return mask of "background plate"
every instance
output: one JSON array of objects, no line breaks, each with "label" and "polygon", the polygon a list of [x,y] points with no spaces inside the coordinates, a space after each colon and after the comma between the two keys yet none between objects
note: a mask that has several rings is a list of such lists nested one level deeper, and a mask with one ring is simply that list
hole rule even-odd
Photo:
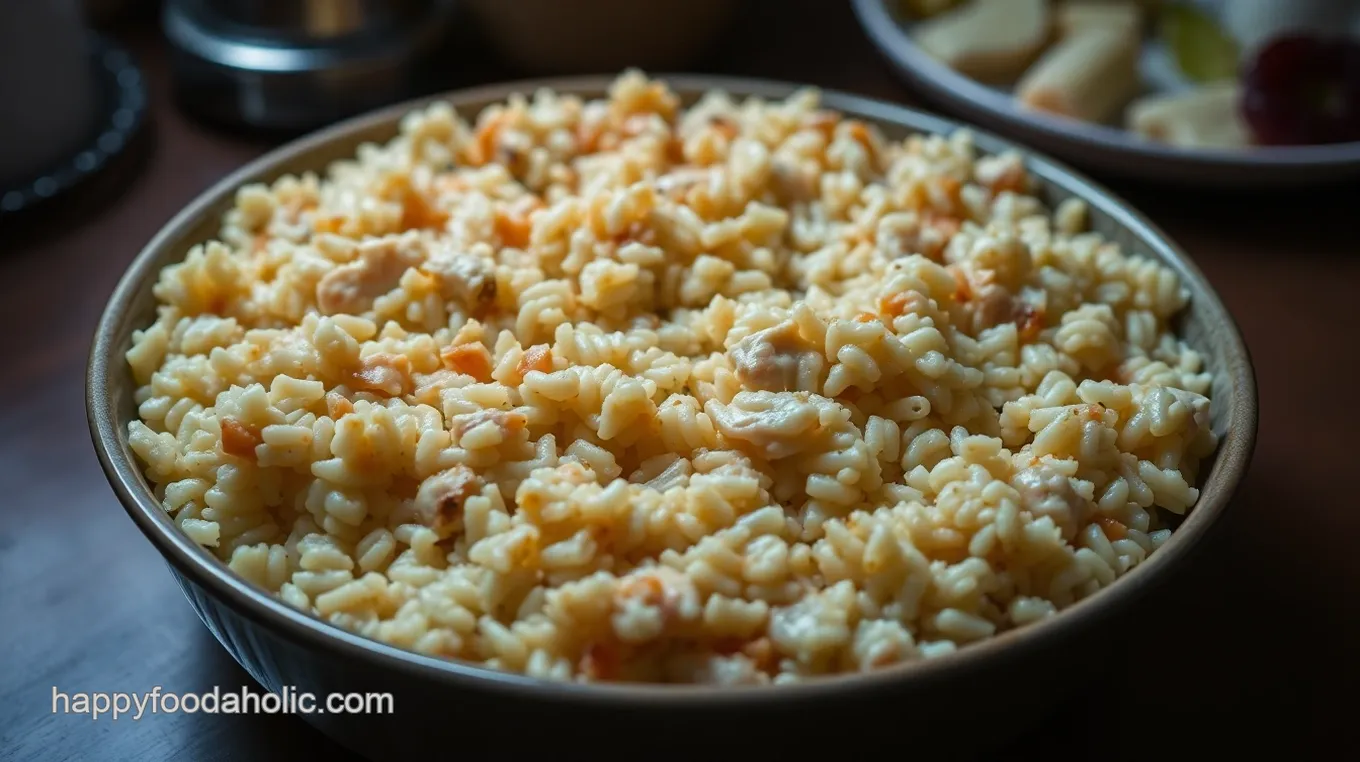
[{"label": "background plate", "polygon": [[908,35],[908,28],[894,13],[891,0],[852,0],[855,13],[870,38],[900,76],[940,107],[1092,171],[1157,182],[1206,188],[1263,189],[1301,186],[1360,177],[1360,143],[1278,148],[1257,148],[1240,151],[1180,149],[1144,141],[1121,129],[1063,119],[1023,109],[1007,94],[983,85],[948,68],[917,47]]}]

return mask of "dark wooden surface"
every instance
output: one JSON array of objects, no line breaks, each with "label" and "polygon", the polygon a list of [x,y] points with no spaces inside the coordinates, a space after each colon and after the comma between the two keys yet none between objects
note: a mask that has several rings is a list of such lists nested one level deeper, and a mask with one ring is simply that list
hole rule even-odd
[{"label": "dark wooden surface", "polygon": [[[1201,562],[1165,590],[1119,648],[1112,673],[1017,744],[1007,758],[1143,758],[1193,746],[1221,752],[1287,742],[1295,758],[1318,758],[1342,744],[1355,697],[1356,538],[1360,533],[1355,446],[1360,429],[1355,397],[1360,278],[1357,188],[1330,188],[1283,196],[1213,196],[1110,182],[1186,247],[1214,283],[1243,329],[1256,363],[1261,399],[1260,439],[1250,475],[1241,487],[1225,531]],[[107,486],[88,440],[83,404],[84,368],[92,328],[120,272],[155,231],[198,192],[272,143],[204,127],[186,118],[170,104],[164,52],[153,25],[141,24],[113,31],[139,58],[151,80],[153,123],[132,154],[85,191],[34,219],[0,229],[0,555],[0,757],[18,759],[285,759],[306,751],[344,759],[345,754],[295,716],[156,715],[134,722],[52,714],[52,692],[234,689],[251,682],[194,617],[155,551],[126,517]],[[895,81],[841,3],[760,3],[702,69],[806,82],[913,104],[913,96]],[[516,76],[492,63],[469,62],[450,62],[453,85]],[[1012,696],[984,700],[1023,701],[1023,685]]]}]

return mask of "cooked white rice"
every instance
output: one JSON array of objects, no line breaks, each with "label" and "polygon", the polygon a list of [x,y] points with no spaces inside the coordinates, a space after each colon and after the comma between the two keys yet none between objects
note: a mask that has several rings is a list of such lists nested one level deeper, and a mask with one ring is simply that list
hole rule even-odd
[{"label": "cooked white rice", "polygon": [[160,273],[158,320],[136,336],[127,358],[140,387],[129,440],[174,522],[248,580],[334,624],[401,647],[550,679],[738,683],[786,682],[930,657],[1046,617],[1096,592],[1145,559],[1169,536],[1162,511],[1182,515],[1196,502],[1196,465],[1216,447],[1208,416],[1210,374],[1168,325],[1188,297],[1173,271],[1087,233],[1079,201],[1047,211],[1033,195],[1019,156],[977,157],[966,133],[888,143],[872,127],[820,109],[812,90],[778,104],[711,94],[686,112],[665,85],[629,72],[598,102],[545,92],[486,109],[471,126],[444,103],[408,116],[397,139],[312,175],[241,189],[219,236]]}]

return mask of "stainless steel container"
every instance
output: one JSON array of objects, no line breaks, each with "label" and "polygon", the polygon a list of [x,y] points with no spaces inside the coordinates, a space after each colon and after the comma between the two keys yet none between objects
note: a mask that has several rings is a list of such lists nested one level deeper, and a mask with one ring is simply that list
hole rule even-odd
[{"label": "stainless steel container", "polygon": [[454,0],[165,0],[162,23],[171,47],[176,97],[186,108],[216,120],[265,129],[301,130],[323,125],[348,115],[409,97],[422,90],[422,65],[450,32]]}]

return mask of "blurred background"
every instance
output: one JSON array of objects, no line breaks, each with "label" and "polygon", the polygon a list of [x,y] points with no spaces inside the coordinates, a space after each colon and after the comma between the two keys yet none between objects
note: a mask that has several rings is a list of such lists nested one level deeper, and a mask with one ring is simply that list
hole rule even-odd
[{"label": "blurred background", "polygon": [[[620,70],[716,73],[807,83],[930,110],[947,110],[939,97],[927,101],[844,0],[0,0],[0,314],[7,329],[0,342],[0,571],[0,759],[97,758],[280,759],[307,752],[346,757],[297,717],[177,715],[114,723],[50,714],[50,690],[228,690],[250,681],[196,620],[155,553],[119,508],[93,456],[83,416],[84,369],[93,325],[124,268],[163,224],[218,179],[290,138],[358,112],[424,94],[514,79]],[[1195,567],[1110,649],[1120,654],[1106,679],[1016,744],[1009,758],[1143,758],[1149,743],[1222,752],[1286,743],[1295,759],[1324,758],[1334,748],[1355,682],[1354,595],[1360,575],[1352,549],[1360,524],[1348,478],[1360,416],[1344,391],[1356,372],[1354,290],[1360,285],[1354,215],[1360,187],[1343,172],[1281,188],[1195,188],[1097,169],[1096,176],[1150,217],[1191,254],[1234,314],[1255,357],[1263,409],[1256,458],[1226,527]],[[1329,125],[1360,117],[1360,57],[1344,52],[1300,67],[1334,78]]]}]

